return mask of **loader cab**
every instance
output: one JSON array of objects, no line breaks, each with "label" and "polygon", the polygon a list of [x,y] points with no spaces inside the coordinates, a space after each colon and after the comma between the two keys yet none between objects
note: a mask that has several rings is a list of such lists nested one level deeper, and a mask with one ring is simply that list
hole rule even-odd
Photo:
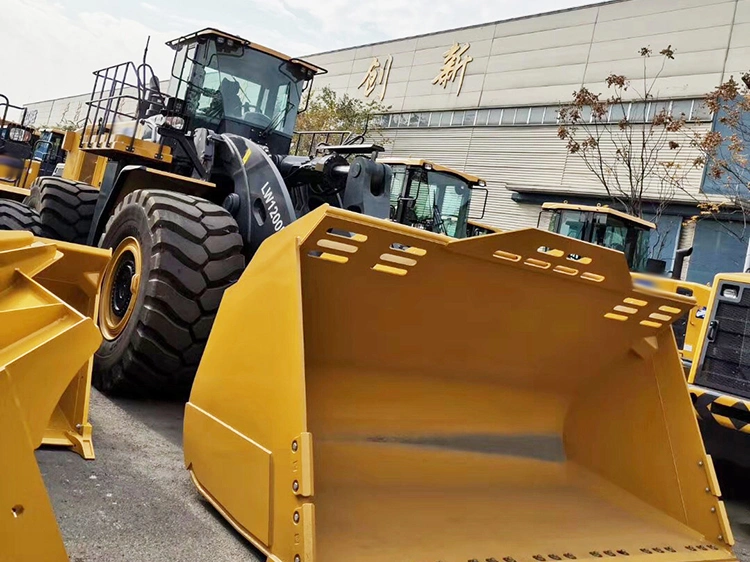
[{"label": "loader cab", "polygon": [[421,229],[444,234],[457,238],[464,238],[468,236],[468,226],[471,200],[474,192],[478,190],[484,197],[482,216],[486,207],[487,195],[486,182],[480,178],[431,162],[419,159],[386,157],[378,159],[379,162],[389,165],[393,171],[390,189],[391,219],[397,222]]},{"label": "loader cab", "polygon": [[656,228],[653,223],[604,206],[573,205],[565,203],[544,203],[539,218],[538,227],[566,236],[616,250],[624,253],[630,270],[634,272],[655,273],[653,260],[649,260],[650,233]]},{"label": "loader cab", "polygon": [[175,50],[169,97],[184,101],[187,131],[204,128],[220,133],[234,133],[268,147],[272,154],[288,154],[295,125],[304,91],[314,76],[326,71],[310,63],[292,58],[247,40],[212,29],[206,29],[166,43]]},{"label": "loader cab", "polygon": [[18,158],[24,159],[30,157],[32,150],[32,145],[37,137],[34,132],[33,128],[24,126],[13,122],[0,122],[0,154],[4,154]]},{"label": "loader cab", "polygon": [[[0,94],[0,185],[18,187],[23,185],[27,176],[29,160],[31,156],[33,144],[38,137],[33,128],[25,125],[26,109],[8,103],[7,97]],[[8,196],[6,192],[2,192],[2,196]]]},{"label": "loader cab", "polygon": [[40,162],[39,176],[52,176],[56,166],[64,161],[64,151],[62,148],[65,132],[60,129],[44,129],[39,132],[39,137],[34,145],[32,159]]}]

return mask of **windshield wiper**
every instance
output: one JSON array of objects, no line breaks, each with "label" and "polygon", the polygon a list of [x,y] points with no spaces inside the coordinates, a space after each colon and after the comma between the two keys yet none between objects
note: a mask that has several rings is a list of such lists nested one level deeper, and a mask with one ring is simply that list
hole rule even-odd
[{"label": "windshield wiper", "polygon": [[260,135],[261,137],[265,137],[267,135],[281,123],[283,123],[289,113],[295,106],[291,101],[287,101],[287,105],[285,109],[276,113],[269,124],[264,128]]}]

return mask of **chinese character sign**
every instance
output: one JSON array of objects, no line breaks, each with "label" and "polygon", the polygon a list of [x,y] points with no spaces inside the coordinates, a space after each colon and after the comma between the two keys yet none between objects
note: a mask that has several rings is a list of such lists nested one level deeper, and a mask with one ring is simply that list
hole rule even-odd
[{"label": "chinese character sign", "polygon": [[390,54],[382,65],[378,57],[374,58],[361,83],[359,84],[358,89],[364,88],[365,97],[369,97],[375,90],[377,86],[381,86],[379,100],[383,101],[386,92],[389,74],[393,62],[393,58]]},{"label": "chinese character sign", "polygon": [[462,45],[455,43],[450,49],[443,54],[443,65],[437,76],[433,79],[432,83],[446,88],[448,82],[454,82],[458,76],[458,84],[457,97],[461,90],[467,65],[474,60],[472,56],[464,56],[470,47],[469,43]]}]

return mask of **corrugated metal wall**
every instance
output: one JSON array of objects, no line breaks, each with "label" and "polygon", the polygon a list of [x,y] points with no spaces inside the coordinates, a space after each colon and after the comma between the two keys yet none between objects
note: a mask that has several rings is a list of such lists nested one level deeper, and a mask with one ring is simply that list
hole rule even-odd
[{"label": "corrugated metal wall", "polygon": [[[386,147],[387,153],[395,156],[424,158],[480,176],[487,181],[489,191],[486,212],[482,222],[507,230],[532,226],[536,226],[539,207],[535,205],[520,205],[511,200],[513,193],[505,188],[510,179],[517,181],[529,175],[523,168],[527,159],[521,158],[517,148],[513,153],[516,135],[509,137],[502,134],[503,129],[482,129],[462,128],[460,129],[402,130],[387,131],[391,141]],[[478,217],[484,200],[480,197],[474,197],[472,215]],[[526,141],[531,146],[530,135]]]},{"label": "corrugated metal wall", "polygon": [[[557,126],[514,126],[510,127],[476,127],[417,129],[388,129],[383,132],[390,141],[386,146],[387,153],[394,155],[426,158],[479,176],[487,180],[490,191],[484,222],[506,229],[536,226],[539,206],[519,204],[511,200],[514,190],[544,193],[573,194],[607,197],[600,182],[588,168],[580,156],[568,154],[565,143],[557,137]],[[684,185],[685,191],[678,190],[668,193],[654,182],[647,187],[647,194],[668,199],[675,202],[694,203],[700,195],[699,191],[703,170],[692,168],[692,161],[698,154],[697,150],[687,147],[683,149],[677,162],[688,172]],[[694,125],[695,132],[703,133],[708,130],[711,124]],[[661,158],[665,161],[674,158],[665,145]],[[621,177],[621,182],[627,182],[627,178]]]}]

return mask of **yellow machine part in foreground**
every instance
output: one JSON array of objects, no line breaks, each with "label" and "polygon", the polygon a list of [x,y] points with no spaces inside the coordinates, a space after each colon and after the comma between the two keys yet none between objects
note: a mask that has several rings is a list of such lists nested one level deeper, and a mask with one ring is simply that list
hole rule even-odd
[{"label": "yellow machine part in foreground", "polygon": [[[41,244],[54,244],[58,251],[58,258],[34,277],[35,281],[48,290],[84,317],[89,318],[96,322],[99,301],[100,281],[110,259],[110,251],[52,240],[36,239]],[[43,445],[70,446],[85,459],[94,459],[94,452],[92,440],[92,430],[88,417],[93,357],[89,357],[65,390],[50,418],[43,437]]]},{"label": "yellow machine part in foreground", "polygon": [[24,197],[29,194],[29,189],[38,176],[41,163],[37,160],[29,159],[24,160],[0,156],[0,193],[12,196],[10,198]]},{"label": "yellow machine part in foreground", "polygon": [[33,450],[54,437],[68,444],[78,443],[83,439],[70,435],[77,430],[69,426],[77,420],[86,420],[88,405],[88,387],[83,388],[88,361],[101,342],[101,335],[94,321],[80,310],[89,294],[96,295],[101,270],[106,262],[106,252],[33,238],[30,233],[0,231],[0,426],[2,430],[2,450],[0,464],[0,559],[16,562],[58,562],[68,560]]},{"label": "yellow machine part in foreground", "polygon": [[697,303],[687,313],[684,345],[680,352],[682,357],[691,362],[697,357],[696,353],[699,345],[701,330],[703,326],[706,311],[711,293],[711,287],[692,282],[647,274],[633,273],[633,278],[637,281],[645,282],[657,289],[675,294],[687,294],[693,297]]},{"label": "yellow machine part in foreground", "polygon": [[[715,423],[727,429],[750,435],[750,423],[747,423],[745,415],[750,409],[750,400],[722,391],[696,384],[696,378],[702,366],[700,360],[707,342],[709,323],[707,319],[699,333],[695,354],[696,359],[693,363],[688,378],[689,390],[693,398],[698,416]],[[706,312],[708,318],[717,305],[717,294],[720,290],[723,282],[735,282],[745,285],[750,284],[750,274],[742,273],[718,273],[714,279],[705,303],[708,308]],[[746,440],[736,444],[746,449],[750,444]],[[741,319],[739,333],[742,333],[743,325]],[[733,412],[739,415],[736,417],[731,416]]]},{"label": "yellow machine part in foreground", "polygon": [[377,562],[497,560],[535,562],[612,558],[672,562],[734,559],[730,547],[733,541],[710,458],[705,454],[669,323],[696,303],[693,299],[634,286],[621,253],[534,229],[456,240],[323,206],[265,241],[236,285],[225,294],[186,408],[184,435],[185,462],[199,491],[273,562]]}]

